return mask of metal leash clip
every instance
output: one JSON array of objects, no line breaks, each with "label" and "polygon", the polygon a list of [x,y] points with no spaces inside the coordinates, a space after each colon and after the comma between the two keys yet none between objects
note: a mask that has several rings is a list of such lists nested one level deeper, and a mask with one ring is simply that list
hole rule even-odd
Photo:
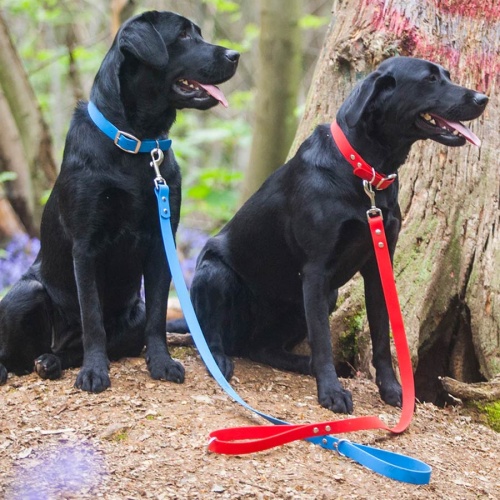
[{"label": "metal leash clip", "polygon": [[376,207],[375,202],[375,192],[372,185],[369,181],[364,180],[363,183],[364,190],[367,195],[370,199],[371,207],[367,212],[367,217],[369,218],[378,216],[382,217],[382,211]]},{"label": "metal leash clip", "polygon": [[159,184],[166,184],[165,180],[162,176],[160,172],[160,168],[159,168],[162,163],[164,159],[164,155],[163,151],[159,148],[159,144],[156,140],[157,147],[150,151],[151,156],[152,160],[149,165],[154,168],[156,177],[155,176],[154,183],[157,190]]}]

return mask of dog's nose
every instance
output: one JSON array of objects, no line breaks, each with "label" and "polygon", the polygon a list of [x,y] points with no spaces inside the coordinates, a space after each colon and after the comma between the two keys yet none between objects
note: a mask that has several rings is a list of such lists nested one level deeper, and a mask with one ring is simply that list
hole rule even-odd
[{"label": "dog's nose", "polygon": [[480,93],[475,93],[474,97],[473,99],[475,104],[481,107],[485,107],[489,100],[488,96],[485,95]]},{"label": "dog's nose", "polygon": [[225,56],[229,61],[233,63],[237,63],[239,59],[240,55],[237,51],[231,50],[226,50]]}]

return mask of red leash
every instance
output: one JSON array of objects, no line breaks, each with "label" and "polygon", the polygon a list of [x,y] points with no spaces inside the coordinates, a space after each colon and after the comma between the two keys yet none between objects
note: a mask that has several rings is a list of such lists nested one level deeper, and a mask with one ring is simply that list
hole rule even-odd
[{"label": "red leash", "polygon": [[[210,435],[209,451],[226,454],[245,454],[264,450],[300,439],[307,439],[362,430],[381,429],[397,434],[406,430],[412,419],[415,401],[413,370],[394,278],[392,266],[383,223],[382,213],[375,205],[375,194],[373,189],[384,189],[394,181],[395,175],[384,177],[379,174],[360,157],[350,145],[339,126],[334,122],[331,127],[332,135],[340,151],[353,167],[355,174],[363,179],[365,190],[371,201],[371,207],[367,212],[368,221],[378,266],[398,360],[403,395],[402,408],[399,421],[394,427],[390,427],[376,416],[360,417],[309,424],[289,425],[254,426],[230,428],[213,431]],[[338,440],[338,447],[344,440]]]}]

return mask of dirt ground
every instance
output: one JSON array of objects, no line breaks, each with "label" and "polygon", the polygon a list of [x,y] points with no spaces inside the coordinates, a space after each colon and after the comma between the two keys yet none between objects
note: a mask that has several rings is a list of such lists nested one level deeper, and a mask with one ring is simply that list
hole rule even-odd
[{"label": "dirt ground", "polygon": [[[143,359],[126,359],[111,365],[112,388],[100,394],[88,394],[72,388],[78,370],[68,370],[59,381],[43,381],[33,374],[21,377],[11,376],[6,385],[0,387],[0,497],[7,499],[136,499],[143,498],[166,499],[247,499],[404,499],[408,498],[447,499],[500,498],[500,440],[498,434],[484,426],[464,410],[456,407],[441,409],[429,404],[418,404],[410,430],[398,437],[390,437],[382,431],[364,432],[349,436],[352,440],[412,456],[429,464],[433,469],[430,485],[418,486],[401,483],[382,477],[335,453],[303,441],[253,455],[225,456],[209,453],[206,447],[208,432],[221,428],[262,422],[227,397],[208,374],[193,347],[175,347],[172,354],[185,363],[186,381],[181,385],[151,380]],[[234,387],[255,408],[295,423],[335,419],[335,415],[317,404],[314,378],[278,371],[243,360],[236,360]],[[353,394],[356,415],[380,415],[394,421],[399,411],[381,403],[375,384],[363,378],[344,380]]]}]

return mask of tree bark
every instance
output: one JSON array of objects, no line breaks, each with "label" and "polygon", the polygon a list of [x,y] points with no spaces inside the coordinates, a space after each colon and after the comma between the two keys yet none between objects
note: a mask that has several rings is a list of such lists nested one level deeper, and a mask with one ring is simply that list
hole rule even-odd
[{"label": "tree bark", "polygon": [[4,128],[4,133],[10,136],[0,141],[0,156],[3,170],[11,170],[17,173],[17,179],[6,184],[7,196],[27,230],[32,234],[37,233],[41,216],[42,208],[38,202],[43,192],[53,184],[58,172],[53,158],[50,134],[25,71],[10,38],[8,28],[2,16],[0,14],[0,118]]},{"label": "tree bark", "polygon": [[282,0],[260,0],[261,20],[260,24],[259,55],[257,78],[253,136],[249,162],[245,176],[241,194],[241,202],[243,202],[260,187],[269,174],[283,164],[293,139],[297,123],[294,112],[296,106],[300,80],[301,62],[300,29],[298,23],[301,12],[301,2],[297,0],[289,0],[284,8]]},{"label": "tree bark", "polygon": [[[483,141],[482,147],[447,148],[430,141],[415,144],[406,163],[399,172],[401,185],[400,200],[404,221],[396,253],[394,267],[413,360],[416,368],[417,396],[432,401],[438,388],[438,376],[448,375],[470,382],[492,378],[500,369],[500,180],[497,157],[500,116],[498,96],[500,77],[499,31],[500,7],[496,0],[466,1],[437,0],[433,2],[393,0],[336,0],[333,5],[333,16],[316,69],[303,117],[292,148],[292,154],[318,123],[333,121],[340,105],[357,81],[376,68],[381,61],[393,55],[422,57],[441,64],[449,70],[455,82],[488,93],[490,102],[484,115],[470,126]],[[353,320],[363,314],[364,306],[360,280],[346,286],[341,293],[346,297],[331,321],[334,345],[339,346]],[[366,321],[360,329],[358,366],[369,370],[370,352]]]}]

